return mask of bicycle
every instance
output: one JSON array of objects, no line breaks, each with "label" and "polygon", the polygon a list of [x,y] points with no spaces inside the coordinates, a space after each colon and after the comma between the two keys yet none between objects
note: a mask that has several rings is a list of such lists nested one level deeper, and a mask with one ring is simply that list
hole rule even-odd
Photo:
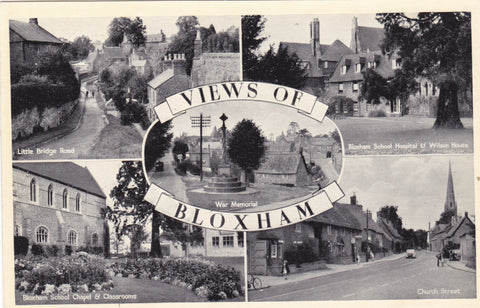
[{"label": "bicycle", "polygon": [[255,290],[259,290],[262,289],[262,282],[259,278],[254,276],[253,274],[249,274],[248,285],[248,287],[249,289],[253,287]]}]

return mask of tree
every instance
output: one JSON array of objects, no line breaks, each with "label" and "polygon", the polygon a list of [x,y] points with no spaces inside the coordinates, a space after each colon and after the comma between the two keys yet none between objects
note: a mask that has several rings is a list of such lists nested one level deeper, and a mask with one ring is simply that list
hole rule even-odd
[{"label": "tree", "polygon": [[123,42],[125,35],[129,42],[136,48],[145,44],[145,40],[146,27],[140,17],[136,17],[133,21],[129,18],[125,17],[119,17],[113,19],[109,27],[109,35],[105,42],[105,46],[119,46]]},{"label": "tree", "polygon": [[186,156],[186,154],[189,150],[187,143],[184,140],[178,139],[174,141],[174,145],[172,149],[172,153],[174,154],[174,158],[178,157],[176,156],[178,155],[182,155],[182,161],[185,160]]},{"label": "tree", "polygon": [[82,36],[75,38],[74,41],[67,46],[66,51],[70,53],[72,56],[73,60],[83,59],[87,58],[90,52],[95,50],[95,47],[87,36],[83,35]]},{"label": "tree", "polygon": [[[390,55],[397,53],[402,59],[401,69],[405,77],[410,80],[420,77],[428,78],[440,87],[437,111],[437,117],[433,128],[463,128],[460,118],[458,106],[458,98],[459,90],[468,89],[471,93],[472,83],[472,57],[471,34],[471,14],[467,12],[430,12],[428,13],[420,13],[415,17],[410,17],[403,13],[391,13],[377,14],[377,20],[384,25],[385,37],[382,46],[382,51]],[[404,92],[411,91],[411,88],[405,87]]]},{"label": "tree", "polygon": [[162,257],[160,242],[160,229],[165,237],[184,243],[191,242],[200,242],[203,238],[201,231],[197,228],[189,228],[179,221],[164,215],[154,209],[154,205],[144,200],[148,187],[143,171],[141,162],[137,161],[124,161],[117,174],[117,185],[111,190],[110,195],[114,203],[112,207],[107,207],[107,218],[114,223],[116,233],[118,238],[128,234],[131,225],[144,225],[150,217],[152,221],[152,232],[151,257]]},{"label": "tree", "polygon": [[242,52],[243,74],[243,78],[246,80],[256,80],[257,69],[257,65],[258,61],[257,56],[258,50],[261,44],[265,41],[266,37],[261,35],[265,27],[266,19],[261,15],[244,15],[241,20],[242,34]]},{"label": "tree", "polygon": [[144,157],[145,167],[147,171],[152,169],[155,163],[158,159],[163,157],[170,147],[173,135],[170,131],[172,126],[170,121],[168,121],[163,123],[157,122],[152,128],[146,138],[144,152]]},{"label": "tree", "polygon": [[454,211],[448,210],[443,212],[442,211],[440,219],[435,223],[437,224],[450,224],[452,219],[455,215]]},{"label": "tree", "polygon": [[244,119],[234,127],[232,131],[231,136],[228,141],[227,151],[228,155],[232,162],[238,165],[245,173],[246,182],[250,182],[252,171],[257,169],[260,167],[261,161],[265,154],[265,138],[260,130],[253,121]]},{"label": "tree", "polygon": [[197,26],[199,25],[197,17],[193,16],[182,16],[177,19],[176,24],[178,28],[178,33],[174,37],[168,49],[168,53],[181,53],[185,54],[186,64],[186,71],[188,75],[190,75],[193,62],[194,52],[194,44],[197,33]]},{"label": "tree", "polygon": [[380,101],[380,97],[390,98],[389,87],[386,79],[375,71],[374,69],[370,68],[363,72],[362,72],[364,79],[361,85],[361,99],[366,99],[367,103],[371,103],[378,104]]}]

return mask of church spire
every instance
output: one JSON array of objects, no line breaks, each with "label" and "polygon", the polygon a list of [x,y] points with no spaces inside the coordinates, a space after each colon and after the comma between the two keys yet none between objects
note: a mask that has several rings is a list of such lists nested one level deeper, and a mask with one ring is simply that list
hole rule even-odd
[{"label": "church spire", "polygon": [[449,162],[449,171],[447,185],[447,192],[445,204],[444,209],[445,213],[447,211],[453,211],[453,212],[456,217],[457,213],[457,205],[455,199],[454,189],[453,184],[453,180],[451,168],[451,162]]}]

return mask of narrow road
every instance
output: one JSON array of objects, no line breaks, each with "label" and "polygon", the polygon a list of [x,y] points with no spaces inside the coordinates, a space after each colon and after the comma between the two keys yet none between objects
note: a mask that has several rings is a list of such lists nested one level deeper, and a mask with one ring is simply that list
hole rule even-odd
[{"label": "narrow road", "polygon": [[185,183],[181,180],[182,177],[176,174],[174,170],[174,166],[171,164],[174,160],[170,151],[161,160],[164,164],[164,171],[157,171],[153,170],[147,173],[150,183],[156,184],[170,193],[174,195],[176,199],[186,202],[188,202],[188,199],[186,195],[186,187]]},{"label": "narrow road", "polygon": [[416,259],[407,259],[403,258],[370,264],[358,269],[338,273],[286,284],[275,286],[261,290],[251,290],[248,295],[249,301],[295,301],[342,300],[376,300],[397,299],[476,298],[476,274],[454,269],[447,266],[437,268],[435,254],[430,252],[419,251]]},{"label": "narrow road", "polygon": [[[98,106],[94,97],[90,96],[86,99],[85,112],[78,129],[67,135],[43,144],[39,149],[50,149],[57,152],[53,154],[45,153],[34,155],[34,159],[50,159],[54,158],[61,159],[65,159],[88,158],[88,153],[90,149],[95,143],[101,131],[106,125],[103,118],[103,111]],[[82,93],[86,90],[82,85]]]}]

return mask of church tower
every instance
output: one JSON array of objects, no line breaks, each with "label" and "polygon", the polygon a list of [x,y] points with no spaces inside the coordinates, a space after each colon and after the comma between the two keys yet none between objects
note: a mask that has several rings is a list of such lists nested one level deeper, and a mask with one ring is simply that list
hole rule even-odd
[{"label": "church tower", "polygon": [[453,211],[455,218],[457,215],[457,205],[455,199],[454,191],[452,173],[451,168],[451,164],[449,161],[449,171],[447,185],[447,192],[446,199],[444,207],[444,211]]}]

